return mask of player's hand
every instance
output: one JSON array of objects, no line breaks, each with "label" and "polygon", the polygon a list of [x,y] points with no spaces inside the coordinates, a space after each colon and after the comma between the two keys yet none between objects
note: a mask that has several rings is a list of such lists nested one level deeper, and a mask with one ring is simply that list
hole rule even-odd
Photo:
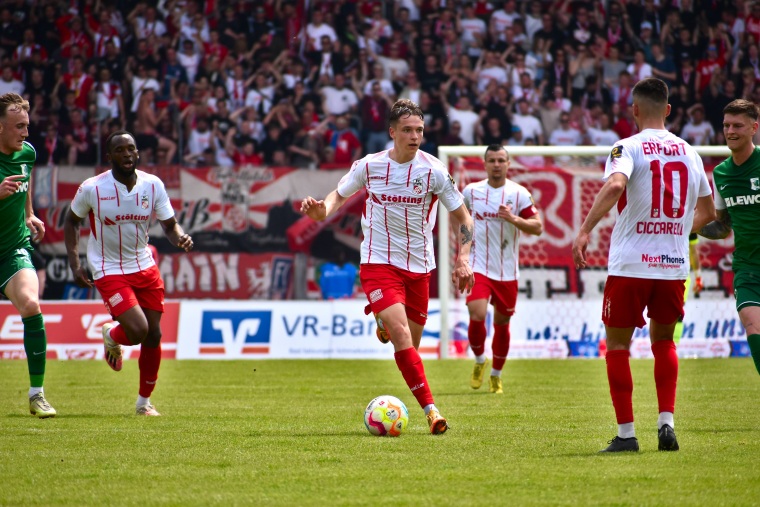
[{"label": "player's hand", "polygon": [[190,235],[184,234],[179,237],[177,247],[184,250],[186,252],[190,252],[193,248],[194,244]]},{"label": "player's hand", "polygon": [[460,293],[465,293],[469,295],[474,284],[474,276],[468,260],[464,259],[457,259],[454,269],[452,272],[452,281]]},{"label": "player's hand", "polygon": [[80,266],[72,271],[74,276],[74,281],[77,286],[84,288],[92,288],[93,286],[92,280],[89,277],[86,269]]},{"label": "player's hand", "polygon": [[323,200],[317,200],[310,196],[308,196],[302,201],[300,211],[303,214],[317,221],[320,221],[326,219],[326,207]]},{"label": "player's hand", "polygon": [[589,241],[589,237],[588,233],[580,232],[574,241],[572,247],[572,253],[575,266],[578,269],[587,267],[586,255],[586,251]]},{"label": "player's hand", "polygon": [[34,242],[41,242],[45,235],[45,227],[43,222],[37,217],[33,215],[26,219],[26,224],[29,229],[31,233],[31,237]]},{"label": "player's hand", "polygon": [[511,212],[513,206],[509,205],[505,205],[503,204],[499,206],[497,214],[499,217],[508,222],[514,224],[517,217]]},{"label": "player's hand", "polygon": [[12,175],[5,178],[0,185],[0,200],[5,199],[16,193],[22,184],[21,180],[26,176],[19,174],[17,175]]}]

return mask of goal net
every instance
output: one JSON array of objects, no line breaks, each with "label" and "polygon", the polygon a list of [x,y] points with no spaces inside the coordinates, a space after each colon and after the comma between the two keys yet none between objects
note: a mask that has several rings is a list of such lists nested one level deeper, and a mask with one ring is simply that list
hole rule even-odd
[{"label": "goal net", "polygon": [[[508,177],[530,190],[542,217],[545,232],[539,237],[523,234],[520,239],[520,274],[517,310],[511,322],[512,345],[509,357],[543,357],[596,356],[605,337],[601,317],[601,305],[610,239],[615,220],[614,210],[595,227],[588,250],[589,269],[575,270],[571,254],[571,244],[602,186],[603,164],[612,147],[579,146],[575,147],[508,147],[511,162]],[[722,241],[709,241],[702,238],[698,246],[705,289],[696,297],[691,293],[687,301],[684,338],[679,348],[682,356],[729,356],[738,343],[746,339],[733,306],[730,259],[734,239],[730,237]],[[463,296],[455,292],[450,280],[452,266],[456,258],[456,239],[449,225],[448,214],[443,207],[438,214],[439,235],[438,274],[440,314],[440,357],[461,357],[467,354],[467,328],[468,318]],[[483,162],[485,147],[444,146],[439,148],[439,158],[448,165],[461,191],[468,183],[486,178]],[[712,166],[730,154],[725,146],[695,147],[703,158],[710,177]],[[632,354],[636,357],[650,357],[647,327],[636,331]],[[489,341],[492,332],[489,318]]]}]

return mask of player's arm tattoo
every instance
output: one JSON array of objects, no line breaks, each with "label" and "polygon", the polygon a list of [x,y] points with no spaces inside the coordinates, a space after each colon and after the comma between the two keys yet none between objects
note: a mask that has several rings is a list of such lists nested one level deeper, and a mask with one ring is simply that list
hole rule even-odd
[{"label": "player's arm tattoo", "polygon": [[726,238],[730,233],[732,229],[732,225],[730,216],[726,208],[717,210],[717,220],[711,222],[698,231],[698,234],[709,239],[714,239],[714,240]]},{"label": "player's arm tattoo", "polygon": [[464,224],[461,224],[460,228],[461,240],[461,244],[464,245],[472,242],[473,232],[472,228]]}]

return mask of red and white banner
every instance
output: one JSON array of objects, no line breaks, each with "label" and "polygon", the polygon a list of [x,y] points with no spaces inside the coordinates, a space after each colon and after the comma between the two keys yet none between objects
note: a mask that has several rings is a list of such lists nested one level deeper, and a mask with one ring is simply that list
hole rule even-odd
[{"label": "red and white banner", "polygon": [[[113,321],[101,302],[87,301],[55,302],[42,301],[41,305],[47,336],[47,358],[67,360],[72,359],[102,359],[104,353],[101,329],[103,324]],[[0,302],[0,359],[25,359],[23,343],[24,329],[22,319],[10,302]],[[162,336],[162,358],[175,358],[177,349],[177,336],[180,303],[176,301],[167,301],[161,322]],[[140,347],[123,347],[125,359],[139,357]]]}]

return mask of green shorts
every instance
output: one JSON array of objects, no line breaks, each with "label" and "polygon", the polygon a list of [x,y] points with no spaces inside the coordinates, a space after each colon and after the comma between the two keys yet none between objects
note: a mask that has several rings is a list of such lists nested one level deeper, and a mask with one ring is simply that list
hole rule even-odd
[{"label": "green shorts", "polygon": [[736,300],[736,305],[737,311],[746,306],[760,306],[760,272],[746,271],[739,271],[734,273],[734,292]]},{"label": "green shorts", "polygon": [[0,290],[5,296],[5,288],[13,276],[23,269],[30,269],[34,271],[35,269],[31,259],[31,250],[24,248],[18,248],[10,254],[0,259]]}]

